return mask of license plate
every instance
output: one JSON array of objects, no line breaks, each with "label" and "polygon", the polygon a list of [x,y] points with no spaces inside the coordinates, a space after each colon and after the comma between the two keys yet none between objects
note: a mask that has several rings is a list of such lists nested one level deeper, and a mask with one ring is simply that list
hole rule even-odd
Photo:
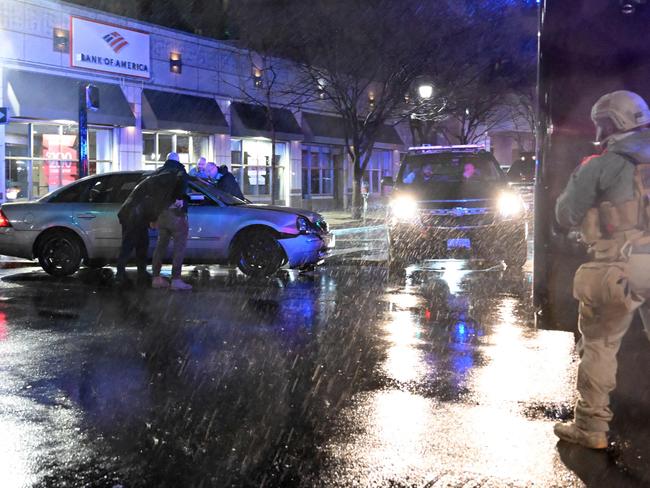
[{"label": "license plate", "polygon": [[471,247],[471,242],[469,238],[456,238],[452,239],[448,239],[447,242],[447,249],[456,249],[461,248],[470,249]]}]

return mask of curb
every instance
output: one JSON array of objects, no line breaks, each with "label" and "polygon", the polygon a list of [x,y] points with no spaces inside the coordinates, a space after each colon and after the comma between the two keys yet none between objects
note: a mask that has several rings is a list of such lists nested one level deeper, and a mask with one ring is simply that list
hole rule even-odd
[{"label": "curb", "polygon": [[37,262],[28,261],[20,260],[0,260],[0,269],[13,269],[27,267],[34,267],[39,266]]}]

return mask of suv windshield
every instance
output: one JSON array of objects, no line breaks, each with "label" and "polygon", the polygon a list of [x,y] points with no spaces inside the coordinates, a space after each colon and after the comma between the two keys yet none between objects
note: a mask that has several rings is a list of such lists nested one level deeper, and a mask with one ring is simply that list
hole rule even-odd
[{"label": "suv windshield", "polygon": [[399,176],[398,185],[411,185],[426,186],[433,183],[460,182],[477,183],[502,181],[503,175],[493,160],[473,154],[456,154],[444,153],[442,154],[409,155],[403,164]]}]

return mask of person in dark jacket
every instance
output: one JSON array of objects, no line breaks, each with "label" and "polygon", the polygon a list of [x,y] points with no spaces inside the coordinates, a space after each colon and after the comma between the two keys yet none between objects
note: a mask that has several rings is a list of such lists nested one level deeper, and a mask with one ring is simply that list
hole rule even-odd
[{"label": "person in dark jacket", "polygon": [[125,269],[131,253],[135,249],[136,262],[138,270],[138,281],[149,283],[149,276],[146,270],[147,262],[147,251],[149,243],[148,231],[150,223],[155,222],[163,211],[171,205],[179,195],[184,195],[187,188],[187,174],[176,153],[169,153],[164,165],[137,185],[128,197],[118,212],[118,218],[122,227],[122,241],[120,253],[117,262],[116,282],[123,284],[130,284]]},{"label": "person in dark jacket", "polygon": [[230,194],[240,199],[245,200],[245,198],[236,179],[233,174],[229,172],[228,167],[224,164],[219,167],[219,171],[217,187],[220,190]]}]

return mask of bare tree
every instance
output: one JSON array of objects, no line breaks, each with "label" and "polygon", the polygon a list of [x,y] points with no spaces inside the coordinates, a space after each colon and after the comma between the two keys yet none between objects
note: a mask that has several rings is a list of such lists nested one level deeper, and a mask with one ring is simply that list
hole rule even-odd
[{"label": "bare tree", "polygon": [[313,96],[312,92],[306,92],[300,88],[305,85],[294,80],[287,80],[283,83],[279,82],[279,72],[289,73],[293,65],[287,62],[272,56],[251,51],[247,51],[245,65],[240,67],[240,73],[250,73],[250,76],[244,75],[237,85],[227,81],[225,83],[237,89],[245,101],[254,105],[261,107],[264,112],[266,123],[266,127],[271,136],[271,154],[270,158],[271,174],[270,183],[271,203],[275,204],[280,198],[279,192],[280,186],[278,166],[278,159],[276,153],[278,121],[276,117],[276,110],[281,109],[296,110]]},{"label": "bare tree", "polygon": [[[441,48],[443,39],[463,35],[460,23],[446,22],[438,15],[438,11],[415,0],[377,0],[373,2],[357,0],[317,0],[310,2],[295,0],[240,0],[236,14],[242,38],[249,47],[262,50],[271,48],[295,61],[300,68],[302,82],[318,94],[327,108],[335,112],[341,119],[347,154],[353,170],[352,206],[353,214],[359,216],[361,209],[361,181],[370,161],[374,145],[384,125],[404,116],[404,97],[413,81],[425,66],[432,64],[432,52]],[[273,40],[274,47],[269,46],[269,39]],[[254,10],[256,18],[250,18]]]},{"label": "bare tree", "polygon": [[[317,91],[327,107],[341,118],[347,154],[353,170],[352,214],[359,217],[361,209],[361,181],[370,161],[374,145],[384,125],[397,123],[412,114],[414,109],[405,104],[405,97],[420,74],[427,74],[437,81],[437,89],[449,100],[456,100],[461,91],[458,85],[470,87],[472,77],[484,71],[485,63],[474,67],[481,58],[475,54],[491,40],[490,28],[499,23],[507,1],[440,0],[434,3],[416,0],[317,0],[240,0],[233,8],[233,16],[238,25],[241,40],[249,47],[259,51],[288,57],[297,63],[302,74],[303,91],[310,89]],[[459,107],[457,103],[447,107]]]}]

